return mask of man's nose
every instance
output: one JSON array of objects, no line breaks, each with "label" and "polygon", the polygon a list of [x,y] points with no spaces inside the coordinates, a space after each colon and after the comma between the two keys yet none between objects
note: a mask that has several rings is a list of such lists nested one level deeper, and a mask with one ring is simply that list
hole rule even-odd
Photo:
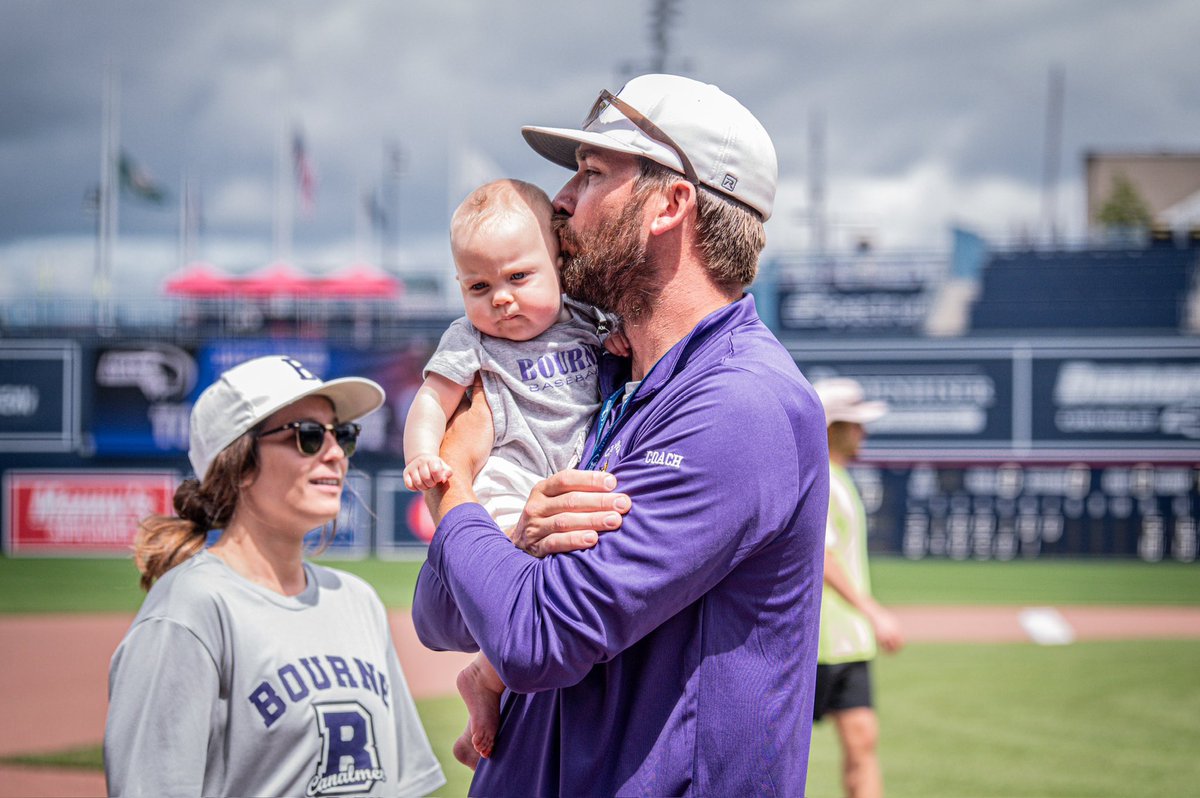
[{"label": "man's nose", "polygon": [[553,207],[556,212],[564,213],[569,216],[574,213],[576,202],[576,187],[578,176],[577,175],[567,182],[553,199]]}]

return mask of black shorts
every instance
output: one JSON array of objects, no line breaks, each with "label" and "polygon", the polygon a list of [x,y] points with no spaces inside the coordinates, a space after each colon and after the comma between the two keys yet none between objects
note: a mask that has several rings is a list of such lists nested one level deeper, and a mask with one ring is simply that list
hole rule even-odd
[{"label": "black shorts", "polygon": [[830,665],[818,664],[814,705],[814,720],[819,720],[827,713],[863,707],[872,707],[872,683],[869,662],[857,661]]}]

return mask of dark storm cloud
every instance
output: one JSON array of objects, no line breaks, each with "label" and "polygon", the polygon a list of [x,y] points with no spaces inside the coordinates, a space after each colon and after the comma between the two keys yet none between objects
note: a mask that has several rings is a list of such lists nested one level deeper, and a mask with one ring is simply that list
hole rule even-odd
[{"label": "dark storm cloud", "polygon": [[[625,0],[589,5],[533,2],[243,2],[90,2],[5,0],[0,10],[0,243],[33,236],[90,233],[81,198],[98,180],[103,73],[109,59],[120,73],[120,143],[176,195],[185,174],[203,191],[207,235],[270,239],[277,164],[290,131],[300,128],[319,179],[316,212],[294,225],[297,248],[353,238],[362,194],[383,181],[393,145],[401,149],[399,224],[407,238],[440,236],[460,188],[452,185],[459,151],[482,151],[503,170],[556,190],[567,174],[529,152],[518,132],[522,123],[576,124],[600,88],[618,89],[622,79],[650,62],[649,0]],[[826,128],[825,170],[831,201],[888,185],[900,196],[922,184],[913,175],[943,175],[950,192],[997,184],[1018,205],[1038,191],[1044,154],[1047,78],[1051,65],[1061,65],[1066,77],[1061,177],[1076,182],[1083,152],[1091,147],[1200,149],[1200,91],[1194,78],[1194,32],[1200,25],[1200,5],[1183,0],[1130,3],[1113,0],[983,0],[756,2],[681,2],[668,41],[671,66],[719,84],[758,114],[776,139],[785,191],[802,194],[809,165],[809,118],[819,111]],[[176,235],[177,213],[126,201],[121,208],[121,234]]]}]

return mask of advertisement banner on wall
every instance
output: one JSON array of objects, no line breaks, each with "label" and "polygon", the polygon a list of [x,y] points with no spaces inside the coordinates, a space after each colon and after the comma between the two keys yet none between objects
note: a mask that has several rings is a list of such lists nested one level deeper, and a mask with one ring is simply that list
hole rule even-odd
[{"label": "advertisement banner on wall", "polygon": [[148,454],[180,455],[187,450],[189,416],[197,385],[197,362],[191,351],[172,345],[147,342],[97,349],[93,375],[92,398],[92,434],[97,454],[143,455]]},{"label": "advertisement banner on wall", "polygon": [[799,340],[789,347],[799,367],[810,381],[832,376],[853,377],[861,382],[868,398],[888,401],[891,412],[869,426],[865,454],[895,460],[937,458],[946,460],[1018,458],[1069,459],[1092,457],[1106,461],[1197,461],[1200,450],[1200,346],[1185,339],[1127,339],[1108,342],[1061,340],[1008,342],[963,340],[943,343],[872,340],[827,344],[818,350]]},{"label": "advertisement banner on wall", "polygon": [[7,341],[0,344],[0,452],[67,452],[78,448],[80,433],[80,350],[73,341]]},{"label": "advertisement banner on wall", "polygon": [[779,293],[779,323],[783,330],[807,332],[819,331],[890,332],[915,333],[928,315],[932,294],[923,291],[839,290],[823,287],[819,288],[801,287],[781,289]]},{"label": "advertisement banner on wall", "polygon": [[202,391],[229,368],[256,357],[280,353],[296,359],[325,380],[348,376],[361,376],[377,381],[387,393],[386,405],[362,420],[363,430],[359,440],[359,452],[403,458],[403,422],[412,399],[421,383],[421,370],[430,353],[428,342],[387,351],[332,348],[319,341],[262,340],[213,341],[194,350],[156,343],[132,344],[100,349],[96,352],[92,391],[93,400],[91,426],[97,455],[159,455],[181,459],[188,446],[188,425],[192,404]]},{"label": "advertisement banner on wall", "polygon": [[329,347],[318,341],[251,340],[213,342],[201,348],[197,355],[200,386],[207,386],[224,371],[248,359],[275,354],[284,354],[300,361],[311,371],[325,380],[348,376],[364,377],[378,382],[387,394],[384,406],[361,421],[363,427],[358,446],[358,452],[403,457],[403,422],[412,399],[420,385],[422,369],[431,352],[427,341],[384,351]]},{"label": "advertisement banner on wall", "polygon": [[115,556],[129,556],[139,521],[150,514],[171,514],[173,496],[180,477],[175,471],[33,471],[9,470],[4,477],[5,513],[3,532],[4,549],[10,556],[81,555],[109,554]]},{"label": "advertisement banner on wall", "polygon": [[403,482],[403,471],[380,471],[376,476],[376,554],[384,558],[424,558],[435,530],[434,525],[421,493],[408,491]]},{"label": "advertisement banner on wall", "polygon": [[916,333],[928,315],[935,288],[944,278],[946,267],[945,259],[922,256],[881,255],[865,245],[852,254],[838,255],[826,253],[819,257],[781,257],[768,262],[767,269],[777,274],[778,327],[785,332],[885,333]]},{"label": "advertisement banner on wall", "polygon": [[868,399],[887,401],[889,413],[868,427],[872,439],[880,445],[953,448],[1010,445],[1013,437],[1013,384],[1011,359],[996,357],[974,357],[969,360],[951,359],[902,359],[890,360],[869,356],[852,357],[842,354],[836,360],[815,355],[798,356],[797,360],[807,378],[814,382],[825,377],[850,377],[860,382]]},{"label": "advertisement banner on wall", "polygon": [[[80,555],[111,554],[115,556],[129,556],[139,521],[151,514],[172,515],[172,500],[181,475],[172,471],[12,471],[6,473],[4,483],[6,515],[3,531],[4,550],[11,556]],[[320,556],[335,559],[358,559],[370,555],[372,531],[370,480],[364,473],[349,473],[335,533]],[[323,529],[315,529],[306,538],[306,543],[314,553],[321,544]],[[209,535],[209,544],[219,538],[219,529]]]},{"label": "advertisement banner on wall", "polygon": [[1147,353],[1138,358],[1103,356],[1050,357],[1035,359],[1033,363],[1033,435],[1036,440],[1078,445],[1185,447],[1200,451],[1200,361]]}]

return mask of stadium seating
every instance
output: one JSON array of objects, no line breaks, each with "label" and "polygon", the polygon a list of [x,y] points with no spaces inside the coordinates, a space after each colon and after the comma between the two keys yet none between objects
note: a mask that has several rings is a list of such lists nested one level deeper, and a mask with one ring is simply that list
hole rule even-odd
[{"label": "stadium seating", "polygon": [[1095,333],[1110,330],[1126,333],[1175,334],[1187,328],[1187,301],[1200,257],[1200,248],[1169,244],[1138,248],[1070,250],[1029,250],[995,252],[983,271],[979,295],[972,309],[970,329],[974,333],[994,334],[1021,331],[1052,331],[1056,333]]}]

